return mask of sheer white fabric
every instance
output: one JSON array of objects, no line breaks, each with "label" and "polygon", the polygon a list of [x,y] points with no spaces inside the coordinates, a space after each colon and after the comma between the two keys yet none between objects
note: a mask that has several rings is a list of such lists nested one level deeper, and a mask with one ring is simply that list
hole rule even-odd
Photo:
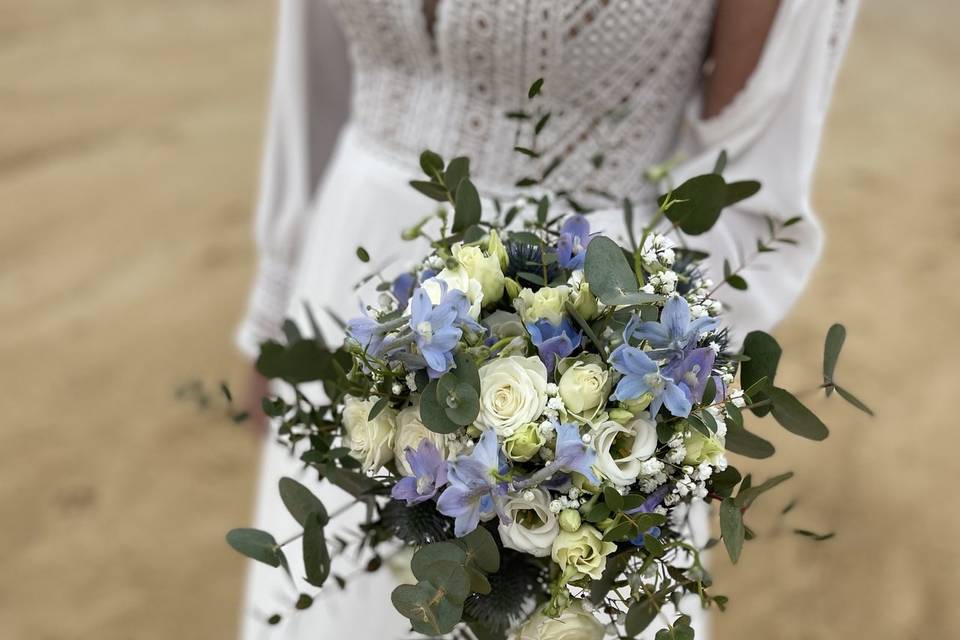
[{"label": "sheer white fabric", "polygon": [[[328,0],[281,0],[280,30],[256,231],[261,266],[237,340],[251,355],[260,341],[275,335],[284,316],[305,324],[304,305],[311,306],[328,341],[337,342],[342,334],[326,310],[346,318],[356,313],[358,296],[352,285],[366,270],[353,253],[360,244],[389,272],[424,254],[425,246],[398,242],[398,231],[432,210],[432,204],[405,184],[418,175],[417,156],[423,148],[472,157],[472,173],[485,196],[509,195],[515,179],[543,167],[511,151],[516,128],[502,114],[524,105],[527,86],[538,77],[546,78],[544,101],[555,113],[539,144],[564,160],[547,186],[572,188],[586,202],[594,188],[646,200],[653,194],[642,178],[643,169],[679,155],[684,159],[673,171],[677,180],[709,170],[721,149],[728,150],[727,178],[760,178],[762,193],[725,212],[716,228],[692,244],[721,258],[748,253],[767,228],[762,216],[805,218],[792,234],[801,244],[770,255],[747,272],[750,290],[726,293],[733,320],[741,330],[772,327],[787,311],[801,291],[819,255],[823,238],[809,202],[812,173],[830,91],[857,4],[835,0],[783,0],[758,66],[746,88],[720,116],[703,122],[699,103],[700,69],[709,36],[714,4],[700,0],[440,0],[432,37],[419,3],[411,0]],[[280,572],[260,565],[251,568],[243,637],[393,639],[408,636],[408,628],[388,603],[394,580],[388,572],[357,575],[343,594],[329,587],[315,606],[276,627],[265,626],[266,615],[291,608],[298,589]],[[265,447],[255,526],[271,530],[280,538],[297,530],[275,494],[280,475],[302,476],[296,460],[274,445]],[[593,214],[593,228],[615,235],[622,231],[622,213],[612,210]],[[327,487],[314,487],[331,509],[345,500],[345,495]],[[353,85],[349,118],[345,106],[349,74]],[[340,522],[345,530],[363,514],[353,513]],[[599,170],[589,160],[599,152],[606,158]],[[341,561],[342,573],[354,572],[355,562]],[[699,638],[703,637],[703,616],[695,611]],[[348,75],[344,38],[353,69]]]}]

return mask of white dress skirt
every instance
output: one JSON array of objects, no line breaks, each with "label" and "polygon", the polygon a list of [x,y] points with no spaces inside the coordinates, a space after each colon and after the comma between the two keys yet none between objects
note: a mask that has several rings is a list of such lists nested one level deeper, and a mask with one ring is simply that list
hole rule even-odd
[{"label": "white dress skirt", "polygon": [[[796,232],[803,245],[787,249],[750,276],[750,291],[730,296],[728,318],[743,332],[776,324],[799,295],[820,253],[821,234],[809,201],[810,183],[830,90],[857,3],[832,0],[783,0],[751,82],[724,113],[709,122],[700,121],[696,76],[710,21],[699,0],[567,3],[570,10],[552,19],[551,46],[509,48],[527,36],[512,31],[524,10],[533,12],[529,25],[541,25],[553,4],[544,0],[505,0],[492,4],[441,0],[436,27],[436,52],[427,47],[419,3],[397,0],[331,0],[350,47],[354,84],[348,125],[321,118],[345,74],[337,32],[321,0],[281,0],[280,30],[256,232],[261,264],[237,341],[253,357],[259,342],[276,335],[284,316],[306,329],[308,305],[330,345],[339,342],[344,334],[328,312],[346,320],[358,312],[360,298],[376,302],[372,289],[354,291],[355,282],[380,266],[387,278],[427,255],[425,242],[401,242],[399,232],[433,211],[435,205],[406,184],[418,176],[417,153],[428,146],[449,157],[463,153],[475,160],[474,175],[482,193],[496,193],[518,177],[510,149],[514,126],[499,124],[505,107],[481,96],[463,98],[458,89],[507,92],[506,83],[525,85],[543,73],[555,97],[586,91],[594,101],[614,100],[615,94],[603,94],[602,69],[624,63],[617,78],[637,72],[636,121],[618,121],[622,131],[608,130],[604,139],[624,142],[617,152],[649,164],[681,151],[687,159],[673,170],[677,180],[710,171],[721,148],[728,152],[727,179],[761,179],[764,191],[724,214],[716,228],[693,244],[711,252],[718,273],[723,256],[735,256],[767,230],[764,216],[805,218]],[[403,578],[385,566],[375,573],[364,572],[364,560],[348,555],[334,558],[333,572],[348,581],[344,591],[330,580],[309,610],[293,611],[298,594],[317,592],[303,581],[298,542],[285,546],[294,580],[282,571],[251,561],[241,621],[242,639],[313,640],[394,640],[415,636],[390,602],[390,592]],[[264,445],[253,525],[284,541],[301,530],[280,502],[276,483],[283,476],[295,477],[315,491],[332,513],[350,498],[328,483],[318,484],[289,451],[271,442]],[[567,36],[590,37],[610,23],[602,12],[643,19],[628,22],[636,32],[609,36],[610,45],[629,47],[656,35],[667,40],[642,46],[640,54],[658,52],[659,76],[654,66],[635,63],[606,46],[583,54]],[[552,126],[560,133],[580,125],[585,106],[572,97]],[[592,228],[617,237],[623,227],[621,211],[593,213]],[[632,175],[610,163],[601,176],[614,192],[631,193]],[[348,536],[365,515],[359,505],[335,518],[329,532]],[[695,601],[687,609],[702,640],[707,619]],[[360,245],[372,256],[366,265],[355,256]],[[586,22],[578,12],[590,5],[596,13]],[[591,54],[608,58],[582,68]],[[278,625],[266,623],[274,613],[283,616]],[[411,66],[400,74],[396,66],[406,60]],[[597,79],[597,90],[580,86]],[[684,28],[696,20],[699,31]]]}]

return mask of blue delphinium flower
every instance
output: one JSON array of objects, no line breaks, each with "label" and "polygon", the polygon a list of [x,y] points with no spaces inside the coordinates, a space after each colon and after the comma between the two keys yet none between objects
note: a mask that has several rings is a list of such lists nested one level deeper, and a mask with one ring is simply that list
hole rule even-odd
[{"label": "blue delphinium flower", "polygon": [[409,272],[400,274],[392,283],[392,292],[398,303],[398,307],[401,311],[406,309],[415,287],[417,283],[417,279],[415,275]]},{"label": "blue delphinium flower", "polygon": [[587,247],[590,241],[590,226],[586,217],[578,213],[567,218],[561,228],[560,235],[557,245],[557,262],[561,267],[572,270],[583,268]]},{"label": "blue delphinium flower", "polygon": [[624,401],[636,399],[650,392],[653,397],[650,406],[651,415],[656,416],[661,406],[666,406],[673,416],[687,417],[691,410],[692,404],[688,389],[678,384],[671,378],[664,376],[660,371],[659,367],[643,350],[625,344],[617,348],[610,356],[610,364],[623,375],[612,395],[614,399]]},{"label": "blue delphinium flower", "polygon": [[364,309],[361,315],[354,318],[348,321],[346,331],[348,335],[359,343],[368,353],[376,354],[383,342],[384,337],[388,329],[376,320],[368,315]]},{"label": "blue delphinium flower", "polygon": [[686,300],[680,296],[674,295],[669,298],[664,305],[659,321],[645,321],[628,327],[632,335],[626,336],[646,340],[653,349],[664,350],[670,357],[677,357],[696,344],[699,336],[717,327],[718,319],[705,316],[691,321],[690,307]]},{"label": "blue delphinium flower", "polygon": [[569,473],[575,472],[585,476],[588,481],[595,485],[599,485],[600,481],[595,474],[592,467],[596,459],[596,451],[583,442],[578,427],[574,424],[565,423],[557,426],[556,431],[555,459],[552,464],[557,470]]},{"label": "blue delphinium flower", "polygon": [[409,447],[405,448],[405,455],[414,476],[401,478],[391,490],[391,495],[394,499],[406,501],[407,506],[409,506],[432,499],[447,482],[447,469],[446,462],[434,444],[428,440],[423,439],[416,450]]},{"label": "blue delphinium flower", "polygon": [[570,355],[579,345],[582,339],[582,334],[574,328],[570,320],[564,317],[560,325],[554,325],[545,319],[541,319],[525,325],[533,343],[537,347],[539,356],[550,373],[554,370],[558,360]]},{"label": "blue delphinium flower", "polygon": [[470,455],[459,455],[456,460],[448,464],[448,485],[438,499],[437,508],[441,513],[455,519],[454,532],[457,537],[464,536],[477,528],[481,515],[493,513],[496,509],[495,498],[505,493],[506,488],[498,479],[500,472],[500,452],[497,442],[496,432],[492,429],[484,431]]},{"label": "blue delphinium flower", "polygon": [[676,381],[694,403],[699,402],[703,397],[707,382],[711,375],[716,356],[714,349],[707,347],[690,350],[681,360],[676,360],[664,369],[665,375]]},{"label": "blue delphinium flower", "polygon": [[439,304],[434,308],[426,291],[419,287],[414,291],[411,301],[411,312],[409,325],[413,332],[416,344],[427,365],[429,375],[433,378],[438,377],[450,369],[453,363],[453,351],[462,335],[462,331],[455,326],[458,313],[456,307],[451,304]]}]

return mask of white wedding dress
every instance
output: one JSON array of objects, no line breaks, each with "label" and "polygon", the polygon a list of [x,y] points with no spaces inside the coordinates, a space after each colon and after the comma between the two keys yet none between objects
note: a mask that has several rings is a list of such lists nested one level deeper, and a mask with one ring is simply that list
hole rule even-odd
[{"label": "white wedding dress", "polygon": [[[420,173],[417,160],[422,149],[471,157],[472,176],[485,197],[511,197],[513,182],[559,157],[563,158],[546,187],[574,189],[580,201],[595,202],[588,193],[597,189],[647,202],[656,194],[642,176],[646,168],[675,157],[683,158],[673,171],[676,180],[710,171],[721,148],[728,152],[727,178],[761,180],[763,191],[724,213],[718,225],[692,245],[734,260],[767,230],[763,216],[805,218],[792,234],[801,244],[771,255],[750,273],[748,292],[727,292],[729,315],[740,331],[774,326],[797,298],[819,256],[822,235],[809,203],[811,179],[828,100],[856,7],[855,0],[782,0],[758,64],[747,86],[716,119],[700,119],[699,89],[715,6],[708,0],[440,0],[434,24],[427,23],[421,0],[281,0],[279,37],[256,232],[261,264],[238,340],[242,348],[253,356],[260,341],[275,336],[284,316],[306,327],[304,307],[309,305],[330,343],[343,337],[328,311],[347,319],[359,309],[354,283],[371,269],[354,255],[361,244],[388,274],[425,254],[425,246],[400,242],[399,231],[433,210],[433,204],[406,185]],[[242,621],[242,638],[393,640],[414,635],[388,599],[397,579],[387,570],[366,574],[351,557],[335,560],[334,572],[349,579],[345,592],[330,582],[311,609],[290,615],[298,593],[316,591],[298,579],[298,544],[287,546],[297,585],[279,570],[252,564]],[[277,480],[286,474],[313,484],[299,463],[277,445],[264,446],[255,525],[283,539],[299,529],[277,498]],[[539,162],[511,151],[517,126],[503,114],[527,106],[526,90],[538,76],[545,79],[542,103],[554,113],[538,144],[550,152]],[[623,225],[619,209],[592,215],[593,229],[616,235]],[[346,494],[327,485],[314,487],[331,511],[346,501]],[[359,507],[335,519],[340,531],[346,531],[362,517]],[[692,606],[698,638],[704,638],[704,614]],[[265,623],[274,612],[285,616],[278,626]],[[599,169],[590,160],[599,153],[605,157]]]}]

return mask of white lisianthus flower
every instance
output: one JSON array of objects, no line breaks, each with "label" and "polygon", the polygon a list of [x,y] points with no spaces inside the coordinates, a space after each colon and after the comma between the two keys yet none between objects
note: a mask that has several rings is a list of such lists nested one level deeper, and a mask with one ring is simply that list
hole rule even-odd
[{"label": "white lisianthus flower", "polygon": [[592,413],[601,408],[609,392],[609,371],[599,364],[576,361],[563,372],[558,385],[560,396],[567,410],[578,415],[583,415]]},{"label": "white lisianthus flower", "polygon": [[486,256],[481,249],[475,246],[466,246],[461,243],[455,243],[451,250],[453,256],[467,273],[470,278],[479,282],[483,293],[483,301],[488,306],[496,303],[502,298],[504,291],[504,275],[502,271],[499,257],[495,255]]},{"label": "white lisianthus flower", "polygon": [[600,476],[619,486],[627,486],[633,483],[641,473],[644,461],[654,454],[658,441],[655,423],[647,418],[647,413],[623,425],[612,420],[602,423],[593,434],[593,445],[598,453],[593,467]]},{"label": "white lisianthus flower", "polygon": [[551,554],[553,542],[560,530],[556,514],[551,511],[549,505],[550,499],[548,493],[541,489],[529,489],[509,498],[504,505],[504,510],[511,520],[509,525],[500,524],[498,530],[504,546],[538,557],[545,557]]},{"label": "white lisianthus flower", "polygon": [[567,606],[557,618],[551,618],[539,611],[529,618],[517,631],[516,640],[602,640],[605,632],[605,626],[591,613],[586,611],[579,600],[575,600]]},{"label": "white lisianthus flower", "polygon": [[522,289],[514,303],[523,320],[527,322],[533,322],[542,318],[548,320],[551,324],[560,325],[563,317],[564,307],[570,296],[570,288],[564,284],[556,287],[544,287],[535,292],[527,288]]},{"label": "white lisianthus flower", "polygon": [[483,297],[483,288],[480,282],[470,277],[466,270],[462,266],[455,269],[445,268],[435,276],[426,280],[421,285],[428,295],[432,304],[436,305],[440,303],[444,290],[441,283],[445,283],[448,290],[456,290],[464,292],[471,306],[469,312],[472,318],[479,319]]},{"label": "white lisianthus flower", "polygon": [[378,399],[374,398],[364,400],[347,395],[342,419],[345,432],[342,444],[350,449],[350,455],[359,461],[364,471],[376,471],[393,458],[393,449],[397,412],[389,407],[384,408],[372,421],[367,419],[370,411]]},{"label": "white lisianthus flower", "polygon": [[559,565],[566,580],[571,581],[585,577],[589,577],[595,580],[599,579],[606,565],[606,557],[617,549],[615,543],[602,541],[603,535],[594,527],[588,524],[583,524],[576,532],[561,531],[554,541],[551,554],[552,559]]},{"label": "white lisianthus flower", "polygon": [[429,430],[421,421],[420,417],[419,404],[404,409],[397,414],[396,427],[393,450],[398,471],[405,476],[410,476],[414,475],[410,468],[406,455],[406,448],[416,450],[422,441],[426,439],[432,443],[440,453],[442,457],[446,458],[448,453],[446,436]]},{"label": "white lisianthus flower", "polygon": [[547,399],[546,391],[547,379],[546,367],[538,357],[509,356],[496,359],[482,366],[479,370],[481,384],[480,397],[480,410],[476,423],[483,429],[493,428],[501,437],[505,437],[510,433],[526,423],[535,421],[543,413]]}]

